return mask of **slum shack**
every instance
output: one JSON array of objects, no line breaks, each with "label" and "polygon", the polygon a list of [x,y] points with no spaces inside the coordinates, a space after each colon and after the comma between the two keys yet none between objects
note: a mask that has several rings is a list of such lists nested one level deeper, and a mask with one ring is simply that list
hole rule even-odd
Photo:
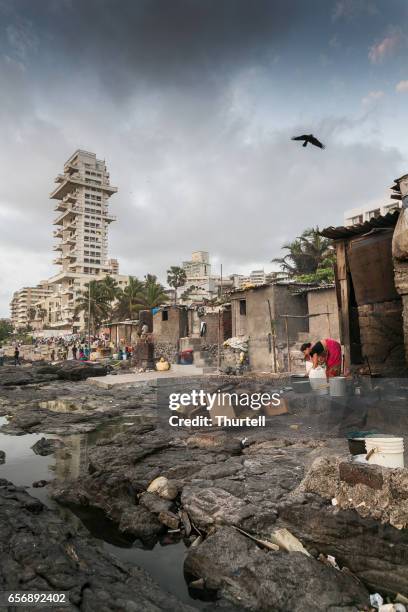
[{"label": "slum shack", "polygon": [[364,366],[372,373],[387,376],[406,375],[406,364],[404,356],[404,341],[401,297],[396,290],[392,252],[392,239],[399,212],[395,211],[360,224],[346,227],[330,227],[323,230],[320,235],[334,240],[337,258],[335,271],[337,298],[339,309],[341,342],[344,346],[345,366]]},{"label": "slum shack", "polygon": [[232,337],[248,337],[248,353],[250,366],[252,370],[272,372],[287,371],[291,369],[290,356],[290,347],[299,343],[299,334],[309,332],[307,298],[305,294],[297,290],[302,288],[302,284],[280,281],[258,285],[230,292],[232,324]]},{"label": "slum shack", "polygon": [[162,357],[171,363],[177,363],[180,347],[180,338],[184,337],[188,335],[188,324],[187,307],[182,305],[166,305],[157,309],[153,316],[154,359],[157,359]]}]

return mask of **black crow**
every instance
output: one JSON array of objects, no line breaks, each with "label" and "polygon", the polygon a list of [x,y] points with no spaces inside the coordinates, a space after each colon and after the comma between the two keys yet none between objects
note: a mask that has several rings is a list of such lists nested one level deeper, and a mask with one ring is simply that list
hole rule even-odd
[{"label": "black crow", "polygon": [[304,141],[302,147],[306,147],[308,143],[312,144],[317,147],[324,149],[325,147],[320,141],[311,134],[307,134],[309,135],[303,135],[296,137],[294,137],[290,140],[297,141]]}]

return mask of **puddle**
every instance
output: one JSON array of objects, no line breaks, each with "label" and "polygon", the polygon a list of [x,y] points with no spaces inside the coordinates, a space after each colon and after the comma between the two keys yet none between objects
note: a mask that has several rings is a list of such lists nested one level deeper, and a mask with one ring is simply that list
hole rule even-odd
[{"label": "puddle", "polygon": [[[100,541],[103,548],[122,561],[144,568],[163,589],[173,593],[182,601],[191,605],[198,609],[206,609],[208,604],[192,598],[189,594],[183,571],[183,566],[186,549],[182,541],[173,543],[169,536],[165,536],[150,550],[143,548],[141,542],[129,540],[119,532],[114,524],[105,517],[103,513],[94,510],[81,512],[76,509],[74,514],[70,509],[60,506],[48,496],[46,488],[33,488],[32,483],[39,480],[66,479],[76,478],[88,471],[88,452],[100,439],[112,437],[134,424],[149,422],[149,416],[124,415],[102,425],[98,429],[88,434],[80,434],[62,437],[66,448],[57,450],[55,455],[44,456],[36,455],[31,448],[45,434],[28,434],[17,436],[0,433],[0,449],[6,452],[6,463],[0,466],[0,477],[5,478],[17,485],[27,487],[27,491],[61,516],[67,522],[77,525],[81,522],[91,534]],[[0,417],[0,427],[8,422],[6,417]],[[47,439],[58,437],[46,434]]]}]

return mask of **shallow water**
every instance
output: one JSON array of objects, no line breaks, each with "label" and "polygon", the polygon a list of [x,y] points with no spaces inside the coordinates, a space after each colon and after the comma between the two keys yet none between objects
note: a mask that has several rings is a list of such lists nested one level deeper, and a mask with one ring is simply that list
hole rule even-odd
[{"label": "shallow water", "polygon": [[[6,452],[6,463],[0,466],[0,478],[6,478],[16,485],[27,487],[27,492],[39,499],[47,506],[60,514],[65,520],[78,524],[79,520],[95,538],[100,539],[105,549],[122,561],[144,568],[163,589],[173,593],[181,600],[198,608],[205,608],[206,604],[192,599],[189,594],[183,571],[183,566],[186,548],[183,542],[172,541],[169,536],[165,536],[150,550],[143,548],[140,542],[127,540],[102,513],[91,511],[73,513],[69,509],[60,506],[48,496],[47,488],[33,488],[32,483],[39,480],[51,480],[57,476],[59,479],[74,478],[86,472],[88,465],[88,451],[98,440],[116,435],[135,423],[146,422],[146,417],[126,416],[116,419],[88,434],[81,434],[62,437],[67,448],[56,451],[55,455],[44,456],[36,455],[31,447],[45,434],[28,434],[17,436],[0,433],[0,449]],[[6,417],[0,417],[0,427],[8,422]],[[47,438],[56,437],[46,434]]]}]

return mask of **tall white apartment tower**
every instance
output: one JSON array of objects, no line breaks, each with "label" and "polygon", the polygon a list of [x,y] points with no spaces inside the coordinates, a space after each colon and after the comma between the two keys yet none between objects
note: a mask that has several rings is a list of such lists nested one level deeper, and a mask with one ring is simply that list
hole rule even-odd
[{"label": "tall white apartment tower", "polygon": [[53,263],[61,266],[61,272],[65,274],[85,274],[96,275],[112,272],[108,260],[108,226],[116,218],[108,213],[108,203],[110,196],[118,190],[110,185],[108,172],[104,161],[97,159],[95,154],[78,149],[67,161],[64,166],[64,174],[59,174],[55,180],[58,185],[50,195],[51,199],[57,200],[55,210],[59,213],[54,222],[55,227],[54,235],[57,240],[54,250],[58,254]]}]

